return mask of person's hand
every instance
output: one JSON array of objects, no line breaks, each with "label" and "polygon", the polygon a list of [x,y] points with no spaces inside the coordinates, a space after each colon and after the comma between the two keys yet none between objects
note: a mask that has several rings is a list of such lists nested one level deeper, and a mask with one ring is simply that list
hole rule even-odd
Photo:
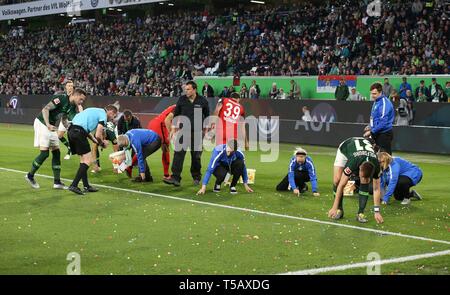
[{"label": "person's hand", "polygon": [[371,133],[371,131],[369,130],[367,131],[365,131],[363,135],[363,137],[367,138],[370,137]]},{"label": "person's hand", "polygon": [[384,222],[382,215],[378,212],[374,213],[374,216],[377,223],[380,224]]},{"label": "person's hand", "polygon": [[253,190],[248,184],[244,184],[244,186],[246,190],[248,193],[252,193],[253,191]]},{"label": "person's hand", "polygon": [[318,192],[313,192],[313,196],[315,197],[319,197],[320,195],[320,193]]},{"label": "person's hand", "polygon": [[108,141],[105,140],[101,142],[100,145],[103,149],[106,149],[108,145]]},{"label": "person's hand", "polygon": [[46,125],[49,131],[56,131],[57,129],[54,125],[48,124]]},{"label": "person's hand", "polygon": [[369,125],[364,128],[364,132],[370,131],[371,129],[371,127]]},{"label": "person's hand", "polygon": [[333,208],[335,207],[331,208],[328,212],[328,217],[330,218],[334,218],[336,216],[337,212],[337,208]]},{"label": "person's hand", "polygon": [[297,195],[298,196],[300,196],[300,190],[297,188],[293,190],[293,193]]},{"label": "person's hand", "polygon": [[206,185],[202,185],[201,189],[197,192],[197,195],[204,195],[206,191]]},{"label": "person's hand", "polygon": [[245,151],[248,151],[249,149],[249,142],[247,141],[245,141]]}]

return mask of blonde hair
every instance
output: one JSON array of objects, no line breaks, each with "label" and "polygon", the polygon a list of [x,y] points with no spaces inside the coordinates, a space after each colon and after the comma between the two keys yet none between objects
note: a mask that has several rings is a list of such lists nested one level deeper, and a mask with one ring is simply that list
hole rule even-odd
[{"label": "blonde hair", "polygon": [[296,156],[298,154],[304,154],[306,157],[307,153],[306,150],[300,147],[297,147],[294,152],[294,156]]},{"label": "blonde hair", "polygon": [[386,162],[386,166],[388,166],[392,163],[393,159],[393,158],[389,153],[385,152],[380,152],[379,151],[378,156],[379,161],[385,160]]},{"label": "blonde hair", "polygon": [[117,138],[117,143],[119,146],[120,147],[128,147],[129,143],[129,141],[128,136],[124,135],[119,135]]}]

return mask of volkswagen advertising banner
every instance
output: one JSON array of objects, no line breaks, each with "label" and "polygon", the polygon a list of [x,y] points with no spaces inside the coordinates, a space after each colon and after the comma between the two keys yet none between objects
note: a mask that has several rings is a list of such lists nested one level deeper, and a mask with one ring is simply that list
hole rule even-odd
[{"label": "volkswagen advertising banner", "polygon": [[24,18],[54,14],[67,13],[68,15],[79,16],[81,11],[114,7],[127,6],[168,1],[166,0],[64,0],[40,0],[42,1],[37,1],[8,5],[4,5],[0,6],[0,20],[6,20],[20,18]]}]

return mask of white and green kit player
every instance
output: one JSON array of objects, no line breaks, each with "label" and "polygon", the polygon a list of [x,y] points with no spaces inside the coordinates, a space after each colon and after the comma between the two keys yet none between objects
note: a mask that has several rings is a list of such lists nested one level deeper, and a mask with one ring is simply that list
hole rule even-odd
[{"label": "white and green kit player", "polygon": [[359,176],[360,180],[359,195],[359,208],[357,216],[357,221],[363,223],[367,222],[364,212],[369,195],[369,184],[373,181],[374,216],[377,223],[382,223],[383,219],[380,212],[380,199],[381,195],[380,186],[380,166],[376,154],[370,141],[362,137],[351,137],[342,142],[339,146],[335,159],[333,175],[333,190],[335,197],[333,206],[328,213],[329,218],[340,219],[344,217],[343,200],[343,194],[344,188],[348,181],[351,175]]}]

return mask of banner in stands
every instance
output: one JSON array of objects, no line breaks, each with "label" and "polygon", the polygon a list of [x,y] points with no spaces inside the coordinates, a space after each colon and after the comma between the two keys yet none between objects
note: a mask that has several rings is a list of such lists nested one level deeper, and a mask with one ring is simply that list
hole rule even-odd
[{"label": "banner in stands", "polygon": [[0,20],[6,20],[20,18],[24,18],[54,14],[67,13],[68,15],[79,16],[81,11],[106,8],[144,4],[158,2],[164,2],[168,0],[42,0],[40,1],[35,1],[9,5],[4,5],[0,6]]},{"label": "banner in stands", "polygon": [[351,75],[322,75],[317,77],[317,93],[335,93],[336,88],[339,84],[341,79],[345,79],[346,85],[350,88],[355,88],[357,83],[357,76]]},{"label": "banner in stands", "polygon": [[[246,117],[251,115],[257,118],[256,123],[259,130],[267,130],[270,136],[275,125],[279,125],[279,141],[288,143],[336,146],[347,137],[360,136],[368,121],[371,103],[367,102],[346,102],[310,100],[298,101],[255,100],[247,99],[243,101],[246,111]],[[450,154],[450,127],[404,126],[394,126],[393,150],[402,151]],[[118,102],[120,106],[120,113],[127,109],[137,114],[144,128],[151,119],[169,106],[177,102],[177,98],[120,97],[103,97],[88,97],[84,107],[101,107]],[[0,95],[0,122],[7,123],[32,124],[36,117],[49,100],[49,96],[15,96]],[[422,122],[433,122],[440,121],[450,125],[450,105],[443,103],[423,103],[416,106],[416,114],[420,114]],[[208,98],[211,115],[219,99],[214,98]],[[309,110],[312,121],[305,121],[305,115],[301,110],[306,106]],[[279,116],[280,120],[272,121],[271,116]]]}]

